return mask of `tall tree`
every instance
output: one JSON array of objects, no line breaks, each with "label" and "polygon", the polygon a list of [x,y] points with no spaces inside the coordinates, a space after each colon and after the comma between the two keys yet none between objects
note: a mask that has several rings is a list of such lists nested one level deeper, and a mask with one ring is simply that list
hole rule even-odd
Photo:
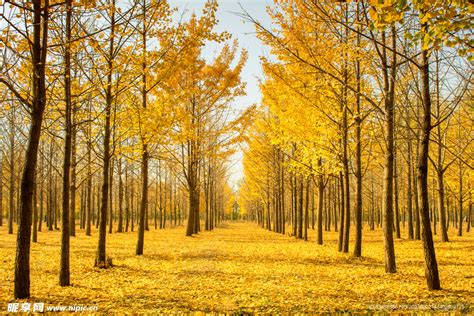
[{"label": "tall tree", "polygon": [[25,40],[28,41],[31,57],[31,71],[32,75],[31,86],[32,95],[26,98],[19,93],[13,84],[4,77],[0,77],[0,82],[7,86],[23,105],[28,107],[30,111],[30,127],[20,187],[20,198],[19,221],[17,237],[17,249],[15,261],[14,297],[20,299],[30,297],[30,246],[33,198],[33,186],[36,170],[39,143],[44,111],[46,107],[46,76],[45,72],[48,47],[48,28],[50,4],[48,0],[43,1],[34,0],[25,7],[20,4],[11,3],[15,9],[23,11],[26,25],[33,29],[32,38],[25,36]]}]

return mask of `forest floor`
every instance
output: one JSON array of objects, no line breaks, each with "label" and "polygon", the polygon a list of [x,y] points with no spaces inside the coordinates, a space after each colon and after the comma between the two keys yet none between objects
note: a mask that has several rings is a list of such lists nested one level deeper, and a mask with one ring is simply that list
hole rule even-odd
[{"label": "forest floor", "polygon": [[[426,290],[421,242],[404,239],[396,240],[395,245],[398,273],[385,274],[382,234],[380,229],[373,231],[365,230],[363,234],[363,259],[337,252],[337,232],[325,232],[325,246],[315,245],[314,231],[310,230],[310,240],[306,242],[267,231],[252,223],[224,223],[213,232],[204,232],[194,237],[185,237],[185,227],[162,230],[151,228],[145,235],[145,248],[143,257],[135,256],[136,232],[107,234],[107,253],[113,260],[114,267],[106,270],[93,267],[98,234],[94,229],[92,238],[85,236],[84,231],[77,230],[77,236],[71,239],[71,287],[58,287],[58,274],[60,246],[60,231],[39,232],[37,244],[31,244],[31,297],[28,302],[42,302],[48,305],[73,305],[96,306],[99,312],[116,312],[120,313],[200,311],[207,312],[303,312],[383,310],[468,313],[474,311],[474,232],[458,238],[454,230],[450,231],[451,242],[442,244],[435,235],[437,256],[443,290],[431,292]],[[13,300],[13,276],[16,235],[8,235],[5,224],[0,230],[0,314],[7,311],[7,302],[23,302]]]}]

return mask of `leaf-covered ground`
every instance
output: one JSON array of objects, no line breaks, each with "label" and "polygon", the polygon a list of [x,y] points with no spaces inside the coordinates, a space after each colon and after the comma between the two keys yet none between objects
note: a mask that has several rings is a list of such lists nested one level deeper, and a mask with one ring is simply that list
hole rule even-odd
[{"label": "leaf-covered ground", "polygon": [[[81,230],[71,241],[71,287],[62,288],[58,286],[59,243],[60,232],[40,232],[37,244],[32,244],[31,259],[31,302],[43,302],[47,305],[97,305],[100,312],[175,312],[179,311],[258,312],[308,312],[362,310],[406,310],[474,312],[474,233],[458,238],[453,231],[449,232],[452,242],[444,244],[437,242],[436,247],[443,290],[434,292],[427,291],[424,278],[423,257],[420,241],[396,240],[397,274],[384,273],[382,231],[364,231],[363,258],[359,259],[337,252],[337,236],[335,232],[325,233],[325,246],[319,246],[314,243],[314,232],[310,230],[310,241],[306,242],[269,232],[249,223],[228,223],[213,232],[204,232],[195,237],[184,237],[184,227],[156,231],[152,228],[145,236],[145,254],[140,257],[134,256],[136,232],[107,235],[108,255],[112,257],[115,267],[103,271],[93,267],[98,232],[87,238]],[[15,235],[7,235],[4,225],[0,230],[0,313],[6,311],[7,302],[13,302],[13,275],[15,244]]]}]

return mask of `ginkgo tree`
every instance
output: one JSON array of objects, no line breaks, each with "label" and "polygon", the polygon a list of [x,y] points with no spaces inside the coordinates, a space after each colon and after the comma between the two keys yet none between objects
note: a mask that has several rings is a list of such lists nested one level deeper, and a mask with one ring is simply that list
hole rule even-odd
[{"label": "ginkgo tree", "polygon": [[[402,21],[405,15],[413,12],[418,15],[419,23],[419,31],[410,34],[409,38],[415,42],[420,41],[421,60],[417,62],[416,58],[401,56],[419,69],[421,80],[422,110],[422,129],[417,168],[418,199],[419,201],[422,226],[422,238],[425,254],[425,271],[428,288],[432,290],[441,289],[439,278],[438,268],[431,229],[429,211],[428,184],[428,161],[430,138],[432,127],[431,117],[432,113],[432,105],[430,90],[430,77],[429,58],[432,52],[444,44],[451,46],[457,46],[461,54],[468,54],[468,58],[472,58],[472,44],[474,40],[470,31],[469,15],[471,15],[474,7],[469,1],[434,1],[418,0],[414,1],[388,1],[384,4],[373,0],[370,13],[374,21],[375,26],[383,29],[388,24]],[[396,50],[392,48],[393,55],[397,57]]]},{"label": "ginkgo tree", "polygon": [[[163,88],[162,83],[170,71],[170,68],[175,67],[173,62],[164,63],[172,59],[168,55],[171,50],[171,46],[175,44],[174,39],[179,35],[175,29],[167,26],[170,22],[171,10],[166,1],[138,1],[137,31],[139,46],[139,57],[134,66],[136,69],[140,69],[140,88],[141,106],[134,117],[138,117],[136,123],[138,127],[139,138],[141,145],[141,162],[142,188],[139,218],[138,237],[136,249],[136,255],[143,255],[145,223],[145,217],[148,201],[148,177],[149,154],[148,143],[153,136],[156,137],[156,132],[163,131],[163,119],[159,120],[154,120],[155,128],[143,123],[153,119],[153,113],[163,116],[168,112],[163,108],[159,106],[149,110],[149,102],[150,95],[153,99],[153,93],[158,94],[154,102],[155,104],[160,102],[166,104],[163,100],[162,94]],[[158,47],[150,51],[150,44]]]},{"label": "ginkgo tree", "polygon": [[[176,106],[176,119],[173,128],[173,136],[178,147],[174,153],[174,157],[181,166],[185,184],[189,194],[189,211],[186,235],[190,236],[200,231],[199,221],[202,165],[203,161],[207,155],[217,153],[232,143],[233,134],[237,131],[245,117],[241,116],[229,120],[229,110],[232,102],[235,98],[244,94],[244,84],[239,77],[247,58],[247,53],[242,51],[239,58],[237,43],[225,43],[220,52],[211,62],[206,61],[201,54],[202,49],[206,41],[225,42],[230,36],[226,33],[216,33],[213,29],[217,22],[215,15],[217,7],[217,2],[207,2],[200,19],[194,14],[186,26],[185,33],[192,42],[188,42],[186,50],[181,53],[179,61],[182,69],[173,76],[170,91],[174,98]],[[213,147],[213,151],[209,151],[204,145],[209,138],[217,141]]]},{"label": "ginkgo tree", "polygon": [[[17,10],[18,19],[9,15],[5,9],[6,4],[2,4],[3,8],[2,19],[18,32],[17,36],[22,36],[27,43],[30,53],[32,79],[30,85],[31,94],[23,95],[16,89],[14,85],[2,71],[0,82],[10,90],[22,104],[27,107],[30,113],[30,128],[21,183],[20,196],[19,226],[17,236],[17,251],[15,269],[15,298],[25,298],[30,296],[30,245],[32,214],[33,186],[37,164],[37,160],[42,121],[46,105],[46,78],[45,73],[48,48],[48,27],[51,6],[56,3],[48,1],[35,1],[19,4],[10,2],[11,10]],[[32,37],[28,36],[29,29],[17,29],[22,24],[27,28],[33,29]],[[21,20],[22,15],[24,24]]]},{"label": "ginkgo tree", "polygon": [[[472,214],[472,19],[473,5],[467,1],[340,1],[335,3],[316,1],[276,0],[267,9],[271,27],[261,23],[242,7],[241,17],[255,25],[257,36],[268,51],[261,59],[260,103],[238,111],[245,96],[248,52],[218,22],[219,3],[215,0],[204,1],[201,12],[190,12],[166,0],[3,1],[0,8],[0,227],[7,212],[9,234],[17,233],[14,286],[14,298],[30,297],[30,239],[38,249],[57,236],[59,285],[74,285],[74,244],[96,243],[98,250],[86,259],[98,269],[114,267],[106,235],[118,233],[117,240],[136,238],[135,248],[124,249],[142,263],[146,237],[169,233],[160,230],[172,228],[188,236],[218,228],[221,221],[239,219],[254,220],[265,229],[306,241],[314,239],[315,243],[303,246],[316,254],[325,249],[344,259],[353,241],[353,257],[372,255],[363,229],[366,225],[385,245],[377,255],[388,273],[397,272],[395,248],[401,238],[422,240],[428,289],[440,289],[434,241],[457,242],[473,226]],[[229,183],[240,149],[243,155],[243,179],[237,183]],[[335,249],[318,246],[333,241]],[[156,245],[159,241],[148,238],[147,244]],[[220,234],[205,233],[203,239]]]},{"label": "ginkgo tree", "polygon": [[[307,152],[318,152],[322,148],[317,142],[305,143],[306,132],[311,130],[319,141],[321,135],[313,129],[321,125],[325,131],[333,123],[339,127],[340,147],[333,146],[332,153],[339,159],[342,176],[338,181],[341,186],[340,195],[341,204],[339,249],[348,252],[349,228],[351,220],[351,176],[350,168],[354,168],[356,187],[354,216],[356,225],[354,256],[361,256],[361,247],[363,208],[362,200],[363,156],[375,156],[367,166],[373,169],[373,162],[383,162],[384,177],[383,188],[383,220],[385,252],[385,269],[389,274],[396,271],[393,229],[400,238],[400,226],[398,178],[402,144],[398,141],[400,128],[407,128],[410,141],[415,138],[419,146],[410,146],[408,161],[410,191],[407,198],[411,209],[412,195],[416,196],[416,237],[420,229],[425,252],[426,277],[429,290],[440,288],[431,227],[428,184],[428,158],[431,129],[444,123],[446,118],[438,117],[438,122],[432,124],[429,57],[444,45],[457,47],[458,58],[472,59],[472,36],[469,20],[473,7],[468,1],[382,1],[331,3],[296,1],[278,1],[268,10],[274,26],[269,27],[254,19],[251,13],[245,12],[241,15],[255,26],[258,35],[278,62],[269,62],[264,57],[263,64],[266,72],[263,107],[269,107],[268,126],[277,126],[272,143],[279,147],[288,142],[287,154],[298,163],[302,148],[308,147]],[[364,139],[362,131],[364,124],[378,133],[375,148],[367,147],[373,141]],[[292,209],[303,205],[301,195],[296,202],[296,185],[293,176],[290,180]],[[307,108],[321,104],[319,113],[308,115]],[[398,87],[398,78],[404,78],[409,87]],[[319,164],[314,162],[300,165],[310,170]],[[396,123],[399,117],[408,119],[405,126]],[[246,179],[244,183],[245,192],[249,194],[248,183],[253,183]],[[402,102],[414,106],[404,111]],[[280,98],[282,112],[273,104],[277,104]],[[363,148],[371,149],[370,153],[363,154]],[[334,142],[323,142],[323,148]],[[410,169],[417,163],[416,173]],[[297,111],[286,110],[294,105]],[[417,147],[414,160],[412,148]],[[438,98],[450,98],[438,93]],[[294,233],[297,226],[292,218]],[[435,223],[438,215],[431,215]],[[464,82],[468,85],[469,79],[464,77]],[[315,123],[309,118],[318,117]],[[272,134],[266,132],[267,137],[272,138]]]}]

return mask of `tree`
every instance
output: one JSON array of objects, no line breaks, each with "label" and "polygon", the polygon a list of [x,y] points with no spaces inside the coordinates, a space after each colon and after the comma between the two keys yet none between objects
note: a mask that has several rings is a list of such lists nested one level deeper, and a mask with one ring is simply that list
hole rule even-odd
[{"label": "tree", "polygon": [[[33,186],[36,170],[38,150],[43,115],[46,105],[46,89],[45,78],[46,59],[48,48],[48,31],[49,13],[50,5],[49,0],[43,1],[35,0],[25,6],[13,4],[16,10],[23,10],[24,16],[29,18],[24,22],[33,29],[33,34],[32,39],[25,37],[28,42],[30,49],[32,68],[31,67],[32,77],[31,86],[32,96],[26,98],[20,94],[12,84],[4,76],[0,77],[0,82],[7,86],[12,92],[30,111],[30,127],[28,143],[25,155],[25,161],[21,180],[20,197],[19,223],[17,237],[17,250],[15,263],[14,296],[19,299],[30,297],[30,273],[29,264],[33,193]],[[7,20],[8,24],[16,22]]]},{"label": "tree", "polygon": [[203,145],[208,137],[224,137],[216,149],[222,149],[234,141],[232,134],[243,120],[244,115],[226,124],[225,128],[212,119],[221,120],[226,118],[225,114],[231,101],[236,97],[244,93],[243,89],[244,85],[240,80],[240,74],[247,57],[246,51],[242,52],[240,58],[234,68],[230,67],[237,55],[237,42],[232,45],[226,43],[213,62],[208,64],[201,56],[201,50],[206,41],[222,42],[229,38],[226,33],[221,34],[215,33],[213,29],[217,22],[215,18],[215,12],[217,8],[217,2],[211,1],[206,4],[202,16],[199,20],[193,15],[185,28],[186,51],[182,53],[178,62],[184,66],[173,80],[177,88],[172,88],[176,96],[177,112],[179,116],[176,120],[175,131],[175,141],[180,144],[176,153],[172,152],[173,158],[180,165],[184,179],[184,183],[189,193],[189,211],[186,235],[190,236],[200,231],[200,220],[199,215],[201,186],[201,165],[207,153]]},{"label": "tree", "polygon": [[60,265],[59,284],[62,286],[70,286],[70,266],[69,262],[70,242],[70,223],[69,219],[70,213],[70,181],[72,141],[72,109],[71,86],[71,42],[72,38],[71,33],[71,22],[73,11],[72,0],[66,0],[65,11],[65,27],[66,27],[64,64],[65,62],[64,75],[65,89],[64,93],[65,99],[65,124],[66,128],[65,137],[65,144],[63,170],[62,204],[61,255]]}]

